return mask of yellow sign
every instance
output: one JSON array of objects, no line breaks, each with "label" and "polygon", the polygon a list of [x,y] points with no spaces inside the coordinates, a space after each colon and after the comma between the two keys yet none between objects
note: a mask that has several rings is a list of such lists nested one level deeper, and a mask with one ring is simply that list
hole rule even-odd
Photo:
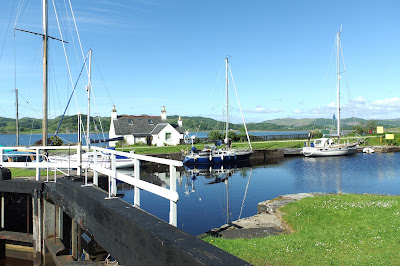
[{"label": "yellow sign", "polygon": [[394,139],[394,134],[386,134],[385,137],[387,139]]},{"label": "yellow sign", "polygon": [[378,126],[377,129],[377,134],[383,134],[384,131],[382,130],[384,130],[383,127],[384,126]]}]

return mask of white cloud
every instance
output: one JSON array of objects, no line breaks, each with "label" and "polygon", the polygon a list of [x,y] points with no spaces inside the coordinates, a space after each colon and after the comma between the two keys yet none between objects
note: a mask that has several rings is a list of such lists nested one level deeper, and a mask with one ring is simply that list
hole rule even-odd
[{"label": "white cloud", "polygon": [[361,104],[365,104],[367,102],[365,98],[361,96],[358,97],[354,99],[353,100],[354,103]]},{"label": "white cloud", "polygon": [[253,110],[248,110],[245,112],[252,113],[278,113],[282,112],[282,110],[278,108],[269,108],[258,106]]}]

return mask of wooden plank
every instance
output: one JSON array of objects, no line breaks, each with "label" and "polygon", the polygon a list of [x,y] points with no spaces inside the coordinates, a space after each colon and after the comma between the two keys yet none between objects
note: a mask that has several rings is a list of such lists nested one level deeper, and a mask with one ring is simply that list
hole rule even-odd
[{"label": "wooden plank", "polygon": [[90,231],[95,241],[115,258],[121,265],[132,265],[136,264],[145,265],[248,265],[248,263],[234,256],[172,226],[167,223],[119,199],[106,199],[107,193],[95,187],[81,187],[82,183],[61,178],[55,183],[46,183],[44,195],[62,208],[64,212],[68,215],[84,229]]},{"label": "wooden plank", "polygon": [[6,231],[0,231],[0,239],[3,240],[8,240],[15,241],[32,244],[33,242],[33,236],[32,234],[16,232]]}]

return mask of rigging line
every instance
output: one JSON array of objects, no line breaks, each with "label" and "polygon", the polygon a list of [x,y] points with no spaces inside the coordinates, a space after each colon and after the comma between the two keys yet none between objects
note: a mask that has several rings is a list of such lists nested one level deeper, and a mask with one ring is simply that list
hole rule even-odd
[{"label": "rigging line", "polygon": [[[97,107],[97,105],[95,97],[93,90],[93,89],[92,85],[90,89],[91,90],[92,96],[93,101],[94,101],[96,113],[99,113]],[[101,131],[103,135],[103,139],[105,140],[105,136],[102,125],[101,118],[99,118],[100,128],[101,126]],[[93,120],[94,121],[95,121],[94,117]],[[89,136],[88,136],[89,138],[91,137]]]},{"label": "rigging line", "polygon": [[[52,0],[55,13],[58,26],[58,27],[62,42],[64,53],[66,60],[66,61],[68,68],[69,75],[71,83],[72,86],[73,84],[72,76],[71,74],[68,57],[67,56],[65,46],[63,39],[63,37],[60,26],[59,22],[58,17],[57,11],[55,5],[54,0]],[[79,106],[76,94],[73,95],[75,95],[76,105],[77,103],[78,112],[80,112]],[[85,57],[84,60],[86,63]],[[83,65],[86,66],[86,64]],[[75,92],[75,90],[72,91]]]},{"label": "rigging line", "polygon": [[96,58],[95,56],[92,60],[97,68],[98,72],[99,73],[101,78],[104,83],[106,90],[106,92],[109,98],[111,105],[114,105],[114,102],[111,95],[106,82],[103,75],[101,70],[98,64],[97,63]]},{"label": "rigging line", "polygon": [[2,55],[4,50],[5,44],[8,34],[10,26],[10,24],[13,12],[15,5],[15,0],[14,2],[11,14],[10,15],[8,24],[5,37],[4,38],[4,39],[0,55],[0,60],[1,62]]},{"label": "rigging line", "polygon": [[31,132],[29,140],[29,147],[31,145],[31,141],[33,132],[34,120],[36,119],[32,118]]},{"label": "rigging line", "polygon": [[19,19],[19,15],[21,6],[21,0],[20,0],[18,5],[15,19],[14,24],[14,29]]},{"label": "rigging line", "polygon": [[24,7],[24,4],[25,0],[22,1],[22,5],[20,0],[19,3],[18,9],[17,10],[15,22],[14,27],[15,28],[22,14],[25,10],[29,2],[29,0],[26,3]]},{"label": "rigging line", "polygon": [[69,28],[70,34],[71,32],[71,37],[72,41],[75,54],[76,60],[76,62],[79,62],[78,56],[76,48],[74,35],[72,34],[73,30],[72,32],[71,22],[69,21],[71,21],[67,7],[66,2],[65,0],[63,1],[64,3],[64,7],[66,12],[67,20]]},{"label": "rigging line", "polygon": [[[64,118],[65,114],[67,110],[73,95],[75,95],[75,90],[81,75],[83,71],[85,64],[86,66],[86,60],[88,59],[86,59],[83,66],[82,67],[80,73],[76,82],[73,88],[73,90],[70,97],[68,102],[61,119],[59,124],[55,133],[55,136],[57,136],[59,130],[62,122]],[[49,145],[51,146],[53,142],[52,140],[52,143]],[[54,138],[53,139],[54,141]]]},{"label": "rigging line", "polygon": [[238,95],[238,94],[234,80],[232,72],[230,65],[228,65],[232,80],[232,81],[235,91],[238,103],[241,114],[242,119],[245,130],[250,148],[252,151],[252,146],[250,140],[250,139],[247,128],[243,114],[240,102]]},{"label": "rigging line", "polygon": [[349,105],[351,114],[354,120],[355,116],[354,109],[352,105],[352,101],[350,87],[348,82],[346,66],[345,65],[344,57],[342,47],[340,42],[340,48],[343,65],[343,71],[345,75],[346,88],[348,96]]},{"label": "rigging line", "polygon": [[[60,109],[60,114],[61,112],[61,105],[60,96],[58,91],[58,87],[55,73],[55,69],[52,56],[51,55],[50,50],[49,48],[49,53],[51,68],[52,69],[50,77],[52,77],[51,83],[49,84],[54,83],[55,89],[57,95],[58,101],[59,102],[58,106]],[[52,94],[53,100],[52,102],[55,103],[55,95],[54,93]],[[56,108],[54,105],[54,110],[56,114]]]},{"label": "rigging line", "polygon": [[[79,33],[77,26],[76,21],[72,7],[71,2],[72,1],[68,0],[69,2],[70,8],[74,23],[77,35],[79,42],[82,55],[83,60],[85,58],[84,55],[82,46],[80,38]],[[89,75],[88,70],[86,65],[86,69],[87,75]],[[53,1],[54,3],[54,0]]]}]

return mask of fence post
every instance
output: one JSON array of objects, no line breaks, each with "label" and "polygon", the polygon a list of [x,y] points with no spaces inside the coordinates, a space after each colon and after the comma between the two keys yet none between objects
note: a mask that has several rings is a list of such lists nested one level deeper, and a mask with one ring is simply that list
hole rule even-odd
[{"label": "fence post", "polygon": [[[140,161],[136,158],[133,159],[134,165],[134,178],[138,180],[140,180]],[[140,189],[135,186],[134,191],[134,205],[138,207],[140,207]]]},{"label": "fence post", "polygon": [[[94,172],[93,181],[94,185],[98,186],[98,173],[95,169]],[[98,150],[94,149],[94,165],[96,168],[97,164],[97,151]]]},{"label": "fence post", "polygon": [[40,150],[38,149],[36,149],[36,166],[37,164],[36,171],[36,181],[40,181],[40,169],[39,165],[40,159]]},{"label": "fence post", "polygon": [[[169,223],[174,226],[177,227],[177,203],[173,201],[170,201],[170,212]],[[176,167],[172,165],[170,165],[170,190],[176,192],[176,176],[177,174]]]},{"label": "fence post", "polygon": [[111,154],[111,169],[113,173],[112,175],[111,182],[111,194],[112,196],[116,196],[117,194],[116,177],[117,173],[116,168],[116,156],[115,154]]}]

